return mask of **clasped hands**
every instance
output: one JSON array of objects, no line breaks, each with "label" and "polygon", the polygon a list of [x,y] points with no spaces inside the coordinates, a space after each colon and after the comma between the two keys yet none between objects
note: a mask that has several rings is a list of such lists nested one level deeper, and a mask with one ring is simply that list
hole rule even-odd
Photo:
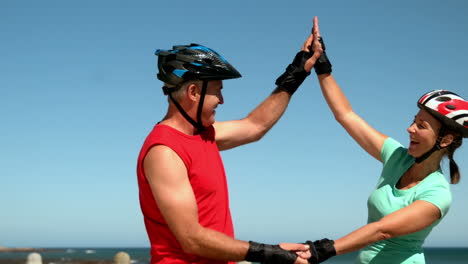
[{"label": "clasped hands", "polygon": [[298,256],[293,264],[307,264],[305,263],[313,264],[317,264],[322,262],[337,254],[334,240],[324,238],[324,239],[313,241],[306,241],[305,244],[283,243],[279,245],[281,249],[287,250],[294,253]]},{"label": "clasped hands", "polygon": [[279,246],[283,249],[290,251],[292,251],[298,255],[298,257],[294,263],[295,264],[308,264],[308,259],[312,257],[312,254],[310,250],[310,246],[306,244],[288,243],[280,243]]}]

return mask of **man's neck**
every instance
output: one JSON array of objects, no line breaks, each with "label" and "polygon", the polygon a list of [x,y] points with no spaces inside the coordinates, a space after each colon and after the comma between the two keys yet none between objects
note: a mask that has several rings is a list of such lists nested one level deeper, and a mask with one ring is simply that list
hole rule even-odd
[{"label": "man's neck", "polygon": [[177,111],[177,112],[168,113],[160,123],[171,127],[185,134],[190,135],[195,135],[197,131],[195,127],[189,122]]}]

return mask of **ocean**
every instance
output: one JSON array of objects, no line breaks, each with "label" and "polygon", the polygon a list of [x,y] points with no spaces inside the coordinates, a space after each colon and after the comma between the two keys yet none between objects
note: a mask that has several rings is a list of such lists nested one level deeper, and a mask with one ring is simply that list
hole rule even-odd
[{"label": "ocean", "polygon": [[[114,257],[117,253],[122,251],[128,253],[130,256],[132,264],[142,264],[149,263],[150,257],[148,248],[53,248],[46,251],[38,252],[42,257],[42,264],[102,264],[112,263]],[[426,264],[468,264],[468,248],[425,248]],[[0,264],[25,264],[27,257],[30,252],[0,252]],[[330,264],[352,264],[357,254],[358,253],[354,252],[329,259],[323,263]]]}]

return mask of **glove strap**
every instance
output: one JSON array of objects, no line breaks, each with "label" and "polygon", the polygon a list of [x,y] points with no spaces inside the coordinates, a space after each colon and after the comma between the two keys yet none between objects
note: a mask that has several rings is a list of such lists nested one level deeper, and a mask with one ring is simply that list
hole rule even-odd
[{"label": "glove strap", "polygon": [[245,258],[246,261],[255,262],[259,262],[267,264],[271,263],[272,264],[293,264],[298,257],[295,253],[285,250],[281,248],[277,245],[270,245],[258,243],[251,241],[249,241],[250,246]]},{"label": "glove strap", "polygon": [[329,60],[325,51],[325,45],[322,38],[321,37],[318,39],[322,46],[323,50],[323,52],[319,58],[316,62],[314,66],[317,75],[323,74],[327,74],[332,72],[332,66]]},{"label": "glove strap", "polygon": [[336,256],[336,250],[334,246],[334,242],[335,241],[324,238],[324,239],[314,241],[315,248],[317,252],[318,262],[319,263],[320,263],[326,260],[331,257]]},{"label": "glove strap", "polygon": [[313,243],[313,242],[308,240],[308,241],[305,242],[305,244],[309,245],[309,250],[311,254],[311,256],[308,260],[308,263],[311,264],[318,264],[318,254],[314,244]]},{"label": "glove strap", "polygon": [[260,243],[252,242],[254,241],[249,241],[249,248],[245,258],[246,261],[255,262],[261,262],[265,259],[264,250],[265,245]]},{"label": "glove strap", "polygon": [[303,82],[310,73],[310,72],[305,71],[304,67],[305,63],[312,55],[312,53],[305,51],[299,51],[296,55],[292,63],[287,67],[285,72],[280,76],[278,78],[275,83],[277,86],[285,90],[292,95],[298,88]]}]

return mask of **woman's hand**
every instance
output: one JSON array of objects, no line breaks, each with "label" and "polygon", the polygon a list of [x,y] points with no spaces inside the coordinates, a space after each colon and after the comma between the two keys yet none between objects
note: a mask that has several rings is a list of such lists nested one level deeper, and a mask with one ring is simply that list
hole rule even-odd
[{"label": "woman's hand", "polygon": [[288,243],[281,243],[279,244],[281,248],[286,250],[293,251],[301,258],[305,259],[309,259],[311,257],[311,253],[309,249],[309,245],[304,244]]}]

